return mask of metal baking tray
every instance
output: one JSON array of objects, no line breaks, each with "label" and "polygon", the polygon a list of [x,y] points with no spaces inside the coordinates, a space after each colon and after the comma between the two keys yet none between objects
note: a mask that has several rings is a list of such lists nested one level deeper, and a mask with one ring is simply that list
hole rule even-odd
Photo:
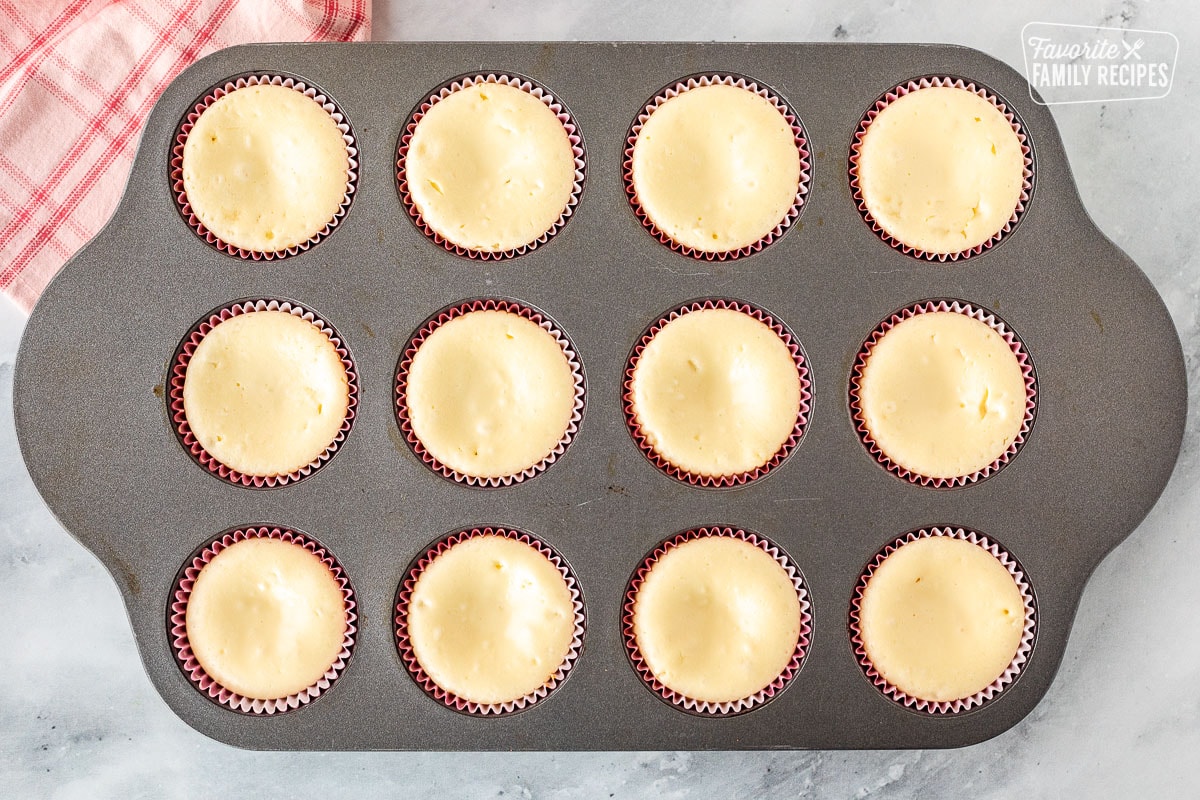
[{"label": "metal baking tray", "polygon": [[[1181,345],[1163,303],[1139,268],[1095,227],[1081,204],[1051,114],[1033,101],[1022,75],[978,51],[943,45],[563,43],[374,43],[241,46],[219,52],[190,67],[165,91],[150,115],[124,196],[109,224],[69,262],[45,292],[28,322],[16,366],[14,408],[21,451],[37,488],[62,525],[103,562],[120,588],[147,673],[166,702],[186,723],[217,740],[253,749],[589,750],[955,747],[994,737],[1027,715],[1047,690],[1060,662],[1081,592],[1096,564],[1141,522],[1166,484],[1180,448],[1187,399]],[[544,538],[565,556],[581,581],[588,623],[583,653],[564,684],[541,704],[512,716],[480,719],[457,713],[428,698],[404,670],[394,643],[392,607],[398,584],[414,555],[443,533],[482,524],[514,525]],[[396,363],[411,334],[432,312],[458,300],[493,296],[515,298],[547,311],[575,342],[587,376],[586,410],[576,440],[546,473],[508,489],[481,490],[451,483],[423,466],[401,437],[392,406]],[[630,667],[620,633],[622,593],[639,560],[668,535],[708,523],[753,529],[782,546],[802,569],[810,592],[815,629],[807,660],[794,682],[774,700],[746,714],[716,719],[689,715],[657,699]],[[338,329],[356,361],[360,382],[359,416],[336,458],[305,481],[268,491],[226,484],[198,467],[175,439],[164,398],[170,360],[183,335],[210,309],[247,296],[290,299],[313,308]],[[635,447],[622,416],[621,381],[629,351],[650,321],[686,300],[715,295],[765,306],[798,336],[808,357],[814,396],[808,434],[790,459],[764,479],[734,490],[697,489],[660,474]],[[179,569],[199,545],[231,527],[259,523],[288,525],[316,537],[341,561],[357,593],[360,628],[353,657],[339,682],[312,704],[270,718],[243,715],[213,703],[190,684],[174,660],[166,622],[169,595]],[[413,107],[452,77],[482,70],[528,76],[551,90],[581,126],[587,157],[586,185],[573,219],[551,241],[519,259],[484,263],[454,256],[428,240],[407,217],[398,199],[395,174],[397,141]],[[932,296],[964,299],[995,311],[1020,335],[1037,368],[1037,421],[1024,447],[1004,470],[978,484],[944,491],[912,485],[881,469],[855,435],[846,397],[854,357],[872,329],[896,309]],[[622,189],[621,160],[627,129],[646,101],[682,76],[734,72],[767,84],[796,110],[809,138],[813,179],[801,218],[781,239],[754,256],[721,263],[694,260],[660,245],[639,223]],[[169,157],[180,118],[213,86],[250,71],[296,76],[326,92],[347,115],[356,137],[361,171],[354,203],[337,230],[305,253],[273,262],[242,262],[198,239],[177,212],[168,181]],[[907,531],[939,524],[967,526],[995,539],[1020,560],[1037,597],[1038,629],[1029,662],[1007,692],[973,712],[935,718],[898,705],[871,686],[855,659],[848,636],[849,605],[859,573],[878,550]],[[987,253],[951,265],[914,259],[890,248],[869,229],[853,203],[847,175],[850,141],[863,114],[889,87],[925,74],[959,76],[985,84],[1016,110],[1034,147],[1036,190],[1016,231]]]}]

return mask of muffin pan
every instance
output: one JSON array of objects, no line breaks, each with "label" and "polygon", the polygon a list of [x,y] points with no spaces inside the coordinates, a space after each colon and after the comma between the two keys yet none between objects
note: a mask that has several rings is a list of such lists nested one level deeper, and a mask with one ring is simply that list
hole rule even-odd
[{"label": "muffin pan", "polygon": [[[1034,103],[1020,74],[980,52],[940,45],[554,43],[543,44],[254,45],[223,50],[190,67],[165,91],[149,118],[124,197],[109,224],[56,276],[29,319],[17,362],[13,403],[22,455],[41,494],[62,524],[104,563],[121,589],[146,671],[168,705],[192,727],[224,742],[255,749],[611,750],[954,747],[984,740],[1012,727],[1044,696],[1060,662],[1083,585],[1098,562],[1142,521],[1166,484],[1178,454],[1185,417],[1186,389],[1181,347],[1163,303],[1138,267],[1097,230],[1081,205],[1049,109]],[[396,645],[392,606],[411,562],[437,537],[483,525],[526,530],[559,551],[580,583],[587,623],[580,656],[560,686],[524,712],[483,718],[457,713],[429,696],[408,674]],[[586,377],[585,408],[572,444],[545,472],[509,487],[480,488],[457,484],[428,469],[405,441],[395,414],[395,373],[412,336],[439,308],[488,297],[514,300],[546,312],[571,339]],[[755,531],[779,546],[804,575],[812,627],[804,663],[783,691],[743,714],[697,717],[656,698],[631,665],[622,635],[624,593],[643,556],[670,536],[706,525]],[[301,303],[336,328],[358,371],[356,419],[334,459],[301,481],[261,490],[230,484],[197,465],[176,439],[169,404],[172,358],[192,327],[212,310],[249,297]],[[644,331],[666,310],[707,298],[753,303],[787,326],[803,348],[813,393],[804,438],[771,473],[737,488],[704,488],[668,477],[643,456],[627,428],[621,400],[628,359]],[[356,594],[354,655],[328,691],[302,707],[269,716],[234,711],[196,690],[177,661],[171,634],[172,591],[193,554],[221,532],[248,526],[279,526],[305,532],[335,552]],[[433,242],[408,217],[397,190],[396,159],[406,124],[430,94],[460,75],[487,73],[526,76],[553,93],[580,127],[587,177],[570,223],[530,253],[496,263],[460,257]],[[959,300],[996,313],[1019,336],[1037,372],[1037,415],[1021,450],[1002,471],[968,486],[940,489],[907,482],[884,469],[860,442],[849,408],[849,387],[856,356],[874,329],[896,311],[928,299]],[[749,76],[785,100],[803,124],[812,179],[798,219],[768,248],[736,260],[704,262],[673,251],[647,233],[627,198],[621,169],[629,127],[651,98],[691,75]],[[251,74],[292,76],[328,96],[346,116],[358,151],[355,201],[325,239],[287,259],[257,262],[220,252],[195,234],[177,209],[170,177],[174,140],[196,103],[217,87]],[[879,692],[860,668],[850,634],[850,610],[860,576],[883,547],[911,532],[937,526],[961,527],[989,537],[1019,560],[1037,604],[1036,636],[1016,680],[978,708],[938,716],[908,708]],[[889,90],[925,76],[960,77],[984,86],[1014,110],[1032,147],[1035,186],[1019,225],[988,250],[952,264],[923,260],[894,249],[873,232],[857,209],[848,169],[852,143],[863,117]]]}]

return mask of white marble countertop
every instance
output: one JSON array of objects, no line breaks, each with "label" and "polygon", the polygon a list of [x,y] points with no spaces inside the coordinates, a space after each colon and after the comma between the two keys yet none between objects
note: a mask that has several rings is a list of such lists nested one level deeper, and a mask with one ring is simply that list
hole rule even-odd
[{"label": "white marble countertop", "polygon": [[375,39],[485,39],[534,40],[615,39],[952,42],[977,48],[1024,70],[1019,31],[1029,21],[1046,21],[1170,31],[1179,38],[1178,66],[1171,95],[1160,100],[1062,106],[1053,109],[1085,204],[1101,229],[1142,266],[1167,303],[1183,342],[1190,379],[1190,414],[1180,461],[1165,494],[1144,523],[1099,567],[1085,591],[1061,670],[1046,697],[1027,719],[992,741],[957,751],[838,752],[429,754],[415,753],[250,753],[216,743],[189,728],[167,709],[143,672],[116,587],[98,562],[66,533],[40,501],[18,454],[11,413],[13,364],[24,319],[10,302],[0,302],[0,797],[109,797],[314,796],[432,794],[479,797],[752,797],[771,796],[1200,797],[1200,691],[1200,642],[1196,611],[1200,604],[1200,429],[1196,411],[1200,393],[1200,174],[1189,125],[1200,125],[1200,28],[1189,0],[1066,0],[1051,11],[1033,0],[979,5],[940,0],[923,7],[906,0],[872,0],[847,10],[844,4],[724,0],[707,4],[520,0],[501,8],[487,0],[375,2]]}]

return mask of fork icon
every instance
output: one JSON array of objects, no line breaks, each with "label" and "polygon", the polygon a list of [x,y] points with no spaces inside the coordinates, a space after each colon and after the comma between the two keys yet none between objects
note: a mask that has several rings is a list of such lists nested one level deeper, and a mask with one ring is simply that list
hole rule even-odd
[{"label": "fork icon", "polygon": [[1139,60],[1143,59],[1138,51],[1144,44],[1144,40],[1139,37],[1132,45],[1122,39],[1122,44],[1125,49],[1124,60],[1128,60],[1132,56]]}]

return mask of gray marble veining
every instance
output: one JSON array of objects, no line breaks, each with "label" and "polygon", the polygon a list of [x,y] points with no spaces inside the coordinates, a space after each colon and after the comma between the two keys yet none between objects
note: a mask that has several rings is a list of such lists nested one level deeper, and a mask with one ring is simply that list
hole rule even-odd
[{"label": "gray marble veining", "polygon": [[249,753],[220,745],[191,730],[171,714],[143,673],[116,588],[101,566],[58,525],[38,498],[18,455],[11,415],[12,369],[23,320],[11,304],[0,300],[0,745],[0,797],[105,797],[316,796],[349,794],[496,797],[748,797],[814,795],[835,797],[1194,796],[1200,793],[1200,775],[1193,766],[1200,744],[1200,644],[1194,610],[1200,602],[1195,566],[1200,559],[1200,287],[1198,166],[1186,132],[1197,123],[1199,30],[1187,1],[1086,3],[1070,0],[1049,11],[1031,0],[968,8],[943,0],[926,5],[874,0],[849,9],[831,3],[796,8],[762,0],[712,3],[694,10],[689,3],[515,2],[501,9],[481,0],[458,3],[451,19],[444,3],[375,1],[377,39],[588,39],[942,41],[974,46],[1021,69],[1020,29],[1034,20],[1172,31],[1181,43],[1173,92],[1163,100],[1057,107],[1054,112],[1085,204],[1100,228],[1139,263],[1163,296],[1182,338],[1189,371],[1191,412],[1179,465],[1163,497],[1142,526],[1099,566],[1084,595],[1062,668],[1047,696],[1026,720],[994,740],[959,751],[765,753],[377,754]]}]

